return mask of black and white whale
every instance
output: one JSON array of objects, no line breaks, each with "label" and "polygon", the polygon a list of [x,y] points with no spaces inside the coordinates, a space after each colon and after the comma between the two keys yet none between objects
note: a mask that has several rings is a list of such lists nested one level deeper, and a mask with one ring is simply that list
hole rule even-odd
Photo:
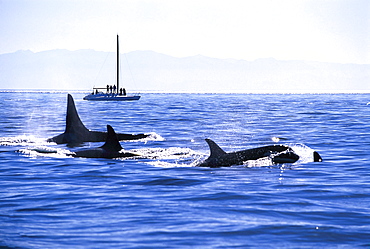
[{"label": "black and white whale", "polygon": [[129,157],[137,156],[139,155],[133,153],[122,151],[123,149],[118,140],[117,135],[114,130],[110,125],[107,125],[107,135],[105,144],[102,146],[97,148],[87,149],[82,150],[71,153],[70,155],[74,157],[96,158],[105,158],[112,159],[110,158]]},{"label": "black and white whale", "polygon": [[[85,142],[104,142],[107,137],[107,132],[94,131],[88,130],[82,122],[77,112],[73,98],[70,94],[68,94],[66,120],[66,127],[64,133],[54,137],[48,139],[47,142],[54,142],[58,144],[79,144]],[[118,140],[133,140],[140,139],[144,138],[148,136],[147,134],[121,134],[117,133]]]},{"label": "black and white whale", "polygon": [[[261,147],[245,150],[227,153],[222,149],[213,141],[210,139],[206,139],[210,149],[210,156],[203,162],[197,165],[201,167],[222,167],[236,165],[241,165],[245,162],[249,160],[256,160],[260,158],[267,157],[271,157],[271,160],[275,163],[292,163],[296,162],[300,157],[295,153],[291,147],[283,145],[273,145]],[[322,161],[321,157],[316,151],[313,153],[314,161],[317,162]]]}]

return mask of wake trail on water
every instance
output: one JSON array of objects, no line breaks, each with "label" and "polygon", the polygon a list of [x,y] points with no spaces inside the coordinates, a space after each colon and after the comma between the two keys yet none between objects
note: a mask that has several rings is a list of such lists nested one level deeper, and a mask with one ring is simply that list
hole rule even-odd
[{"label": "wake trail on water", "polygon": [[[198,163],[199,159],[204,157],[204,154],[195,151],[189,148],[175,147],[168,148],[147,148],[132,150],[133,152],[142,155],[136,158],[146,159],[151,161],[146,161],[146,163],[157,167],[162,167],[166,168],[173,167],[195,167]],[[198,158],[198,160],[194,160],[194,158]]]},{"label": "wake trail on water", "polygon": [[[31,135],[18,135],[20,136],[10,137],[0,137],[0,146],[18,146],[39,145],[56,145],[56,143],[52,142],[47,142],[47,138],[42,138]],[[156,141],[166,141],[163,137],[158,134],[154,132],[146,133],[150,136],[140,139],[134,140],[128,140],[120,141],[122,144],[122,142],[131,143],[141,142]]]},{"label": "wake trail on water", "polygon": [[39,145],[45,145],[49,143],[45,141],[47,140],[46,139],[38,138],[34,136],[30,135],[20,135],[22,136],[10,137],[0,137],[0,146],[20,146]]},{"label": "wake trail on water", "polygon": [[[19,135],[21,136],[9,137],[0,137],[0,146],[11,147],[16,147],[15,151],[21,154],[26,155],[30,157],[52,157],[57,158],[70,157],[75,153],[67,149],[60,148],[60,146],[67,146],[65,145],[58,145],[53,142],[47,142],[47,138],[42,138],[36,137],[32,135]],[[161,136],[154,132],[150,132],[148,137],[137,140],[133,140],[119,141],[122,143],[136,143],[140,142],[145,144],[150,141],[164,141],[165,139]]]},{"label": "wake trail on water", "polygon": [[[195,167],[206,159],[210,155],[184,147],[171,147],[169,148],[141,148],[129,150],[131,152],[140,155],[131,158],[154,166],[167,168],[172,167]],[[11,146],[18,147],[15,151],[21,154],[31,157],[44,157],[63,158],[72,157],[74,152],[61,147],[52,142],[47,142],[45,138],[40,138],[30,135],[20,135],[22,136],[10,137],[0,137],[0,146]],[[303,144],[286,144],[299,156],[299,160],[291,165],[300,165],[298,164],[313,162],[313,154],[314,150]],[[241,165],[236,165],[232,167],[257,167],[272,166],[277,165],[273,162],[271,157],[267,156],[256,160],[250,160],[246,161]],[[165,139],[158,134],[153,132],[148,137],[138,140],[119,141],[122,143],[140,142],[146,144],[150,141],[164,141]],[[127,158],[118,158],[115,160],[127,160]]]}]

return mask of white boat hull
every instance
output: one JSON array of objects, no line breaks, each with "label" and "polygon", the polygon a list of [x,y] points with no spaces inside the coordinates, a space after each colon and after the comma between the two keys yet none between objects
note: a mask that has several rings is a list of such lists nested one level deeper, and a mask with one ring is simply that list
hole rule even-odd
[{"label": "white boat hull", "polygon": [[84,100],[95,101],[130,101],[139,100],[141,96],[137,95],[129,96],[125,95],[111,94],[89,94],[83,98]]}]

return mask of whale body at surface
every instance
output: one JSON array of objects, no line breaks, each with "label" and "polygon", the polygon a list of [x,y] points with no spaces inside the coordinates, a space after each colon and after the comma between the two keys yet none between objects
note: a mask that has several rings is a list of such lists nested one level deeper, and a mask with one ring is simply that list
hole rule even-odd
[{"label": "whale body at surface", "polygon": [[[239,151],[227,153],[217,145],[214,141],[210,139],[206,139],[210,149],[210,156],[206,160],[196,166],[205,167],[223,167],[235,165],[241,165],[245,162],[249,160],[255,160],[266,157],[270,157],[273,163],[294,163],[299,159],[299,155],[297,155],[291,147],[284,145],[272,145]],[[314,161],[317,162],[322,161],[321,157],[316,151],[313,153]]]},{"label": "whale body at surface", "polygon": [[129,157],[137,156],[139,155],[129,152],[125,152],[119,142],[116,134],[113,128],[109,125],[107,125],[107,136],[105,144],[103,146],[95,148],[81,150],[73,153],[72,156],[75,157],[96,158],[107,158],[112,159],[110,158]]}]

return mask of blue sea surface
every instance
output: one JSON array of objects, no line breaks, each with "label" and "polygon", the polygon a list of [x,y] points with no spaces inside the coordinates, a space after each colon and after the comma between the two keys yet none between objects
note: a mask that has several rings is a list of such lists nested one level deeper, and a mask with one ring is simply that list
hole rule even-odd
[{"label": "blue sea surface", "polygon": [[[46,139],[64,132],[67,96],[66,92],[4,92],[0,93],[0,227],[0,247],[5,248],[304,248],[370,248],[370,103],[370,94],[164,94],[144,93],[138,102],[91,102],[82,100],[84,92],[72,92],[81,121],[91,130],[105,131],[107,123],[120,133],[149,133],[150,137],[136,141],[122,141],[121,145],[127,150],[139,153],[141,157],[112,159],[73,158],[67,153],[86,148],[100,146],[104,143],[85,143],[78,148],[46,142]],[[228,152],[273,144],[285,144],[290,146],[302,157],[296,163],[275,165],[266,160],[250,161],[238,166],[215,168],[195,167],[209,156],[209,148],[204,138],[211,138]],[[312,162],[313,149],[321,154],[324,162]]]}]

